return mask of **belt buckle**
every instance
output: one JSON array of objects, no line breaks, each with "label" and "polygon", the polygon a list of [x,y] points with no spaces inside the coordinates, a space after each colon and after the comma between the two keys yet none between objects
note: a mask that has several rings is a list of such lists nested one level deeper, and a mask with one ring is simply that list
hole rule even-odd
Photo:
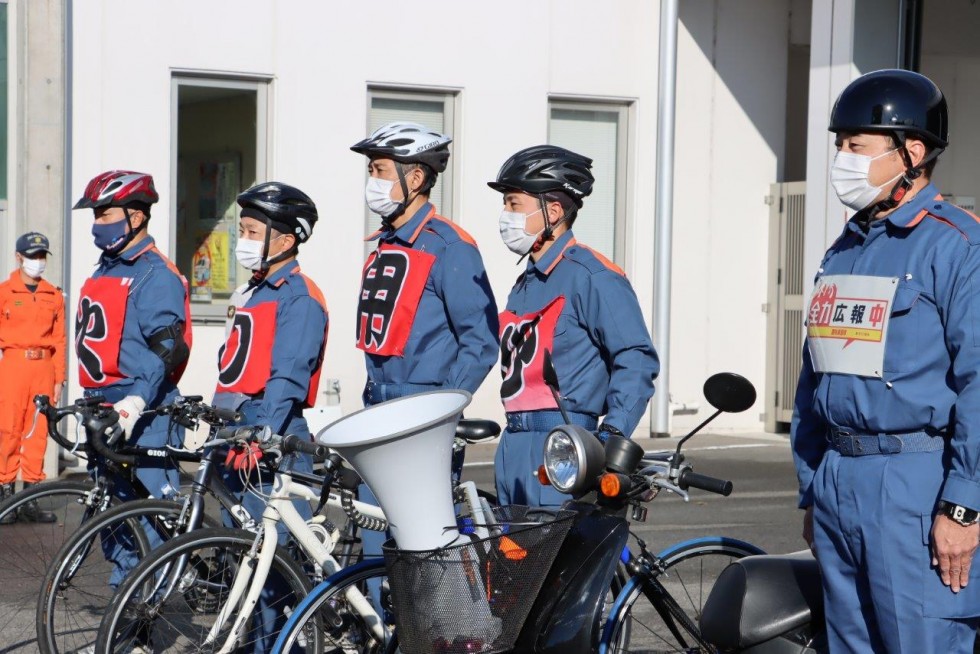
[{"label": "belt buckle", "polygon": [[39,348],[29,348],[25,350],[25,358],[28,360],[39,360],[43,359],[43,350]]}]

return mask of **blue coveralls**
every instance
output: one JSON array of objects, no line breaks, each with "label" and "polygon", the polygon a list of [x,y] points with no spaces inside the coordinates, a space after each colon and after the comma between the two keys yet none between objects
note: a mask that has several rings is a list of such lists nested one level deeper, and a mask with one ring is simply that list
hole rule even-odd
[{"label": "blue coveralls", "polygon": [[[648,332],[634,291],[622,271],[596,252],[576,242],[571,230],[559,236],[538,261],[530,260],[508,296],[507,311],[519,317],[537,313],[561,296],[565,300],[553,330],[552,360],[558,376],[561,393],[573,423],[595,431],[599,417],[628,437],[633,433],[653,394],[653,381],[659,372],[659,361]],[[543,460],[543,444],[550,430],[564,422],[552,401],[543,408],[507,412],[507,428],[497,449],[495,460],[496,487],[500,505],[519,504],[542,506],[559,506],[570,497],[538,482],[537,471]],[[546,333],[535,333],[538,344],[533,358],[543,357],[541,350],[550,338]],[[543,389],[542,380],[527,378],[523,383]],[[503,370],[506,386],[509,375],[520,375],[520,369]],[[501,349],[509,348],[509,339],[502,338]],[[539,321],[538,329],[548,329]],[[524,361],[530,369],[531,358]]]},{"label": "blue coveralls", "polygon": [[[867,235],[853,218],[827,253],[817,274],[817,285],[830,274],[894,278],[896,288],[885,339],[882,376],[817,372],[809,349],[805,346],[792,426],[792,444],[800,485],[800,508],[814,506],[814,548],[822,570],[828,632],[832,652],[971,652],[980,608],[980,566],[974,560],[968,585],[956,595],[942,583],[937,569],[930,568],[930,533],[938,499],[980,510],[980,225],[975,217],[941,200],[935,187],[929,184],[905,205],[871,225]],[[841,324],[860,317],[841,311]]]},{"label": "blue coveralls", "polygon": [[[103,254],[92,277],[130,278],[125,320],[119,350],[119,367],[125,378],[111,385],[84,391],[86,396],[103,395],[108,403],[115,403],[133,394],[145,400],[146,411],[171,402],[179,395],[176,384],[166,375],[164,361],[149,348],[148,340],[159,331],[182,321],[189,329],[190,317],[185,311],[186,288],[180,275],[171,269],[171,264],[154,249],[154,239],[148,236],[117,257]],[[184,428],[171,423],[168,415],[143,416],[134,426],[129,442],[144,447],[183,446]],[[162,460],[159,464],[143,463],[135,470],[136,476],[153,496],[163,498],[176,496],[179,486],[178,470]],[[103,546],[107,559],[116,563],[110,578],[110,586],[116,587],[125,575],[139,560],[130,547],[111,539],[104,539]],[[115,484],[115,494],[123,501],[140,498],[125,478],[118,477]],[[153,529],[147,529],[154,548],[161,542]],[[170,348],[173,344],[172,339],[162,343]]]},{"label": "blue coveralls", "polygon": [[[248,308],[270,302],[276,302],[275,329],[271,358],[271,371],[263,391],[252,396],[229,392],[215,392],[214,404],[219,407],[236,409],[242,413],[241,425],[269,426],[275,434],[294,435],[313,440],[302,412],[310,392],[312,380],[321,367],[328,321],[328,316],[320,291],[310,279],[301,274],[295,259],[262,280],[252,280],[245,289],[252,289],[242,307]],[[253,652],[269,652],[287,616],[282,614],[281,597],[289,592],[284,581],[270,579],[263,591],[248,640],[254,641]],[[256,520],[260,520],[266,504],[264,500],[245,490],[240,472],[223,468],[223,477],[230,490],[242,497],[242,504]],[[294,454],[289,468],[295,471],[312,472],[312,458],[306,454]],[[253,472],[252,484],[259,486],[264,495],[272,491],[272,474],[263,473],[261,483],[255,481]],[[309,503],[295,499],[294,505],[302,517],[309,519],[312,515]],[[278,526],[279,543],[285,545],[289,532],[281,522]],[[225,524],[232,525],[230,517],[225,515]]]},{"label": "blue coveralls", "polygon": [[[496,306],[479,250],[471,237],[459,227],[436,213],[435,206],[427,202],[403,225],[395,230],[380,230],[365,240],[398,245],[434,255],[435,261],[426,280],[402,356],[384,356],[366,353],[367,382],[363,394],[365,407],[407,395],[438,389],[462,389],[472,393],[477,390],[496,361],[498,321]],[[385,534],[365,530],[361,535],[365,555],[380,556]],[[365,483],[359,491],[361,501],[377,504],[376,499]],[[458,479],[462,466],[462,456],[453,462],[453,475]]]}]

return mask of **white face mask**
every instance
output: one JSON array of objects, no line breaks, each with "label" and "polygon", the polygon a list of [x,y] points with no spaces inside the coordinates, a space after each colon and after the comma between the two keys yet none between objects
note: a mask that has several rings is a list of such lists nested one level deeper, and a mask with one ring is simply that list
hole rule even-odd
[{"label": "white face mask", "polygon": [[263,250],[264,242],[260,240],[249,240],[240,238],[237,243],[235,252],[237,261],[245,268],[254,271],[260,270],[263,260]]},{"label": "white face mask", "polygon": [[842,151],[837,152],[831,171],[831,182],[841,202],[849,208],[858,211],[866,208],[874,202],[885,187],[891,184],[901,177],[902,173],[887,181],[879,186],[873,186],[869,181],[868,177],[872,161],[895,152],[897,148],[874,157]]},{"label": "white face mask", "polygon": [[394,181],[373,177],[369,177],[365,190],[365,195],[366,203],[369,209],[383,218],[386,218],[392,215],[401,208],[401,203],[392,200],[390,194],[395,183]]},{"label": "white face mask", "polygon": [[499,227],[502,240],[507,247],[516,254],[523,256],[529,253],[539,237],[544,230],[535,234],[528,234],[525,228],[528,217],[540,212],[540,209],[530,214],[516,212],[502,211],[499,220]]},{"label": "white face mask", "polygon": [[32,259],[24,258],[22,264],[22,271],[30,277],[34,279],[40,279],[46,268],[46,259]]}]

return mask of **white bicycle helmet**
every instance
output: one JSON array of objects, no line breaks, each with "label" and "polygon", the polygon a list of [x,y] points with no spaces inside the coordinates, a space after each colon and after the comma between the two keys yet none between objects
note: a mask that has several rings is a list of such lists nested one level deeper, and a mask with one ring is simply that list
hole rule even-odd
[{"label": "white bicycle helmet", "polygon": [[447,146],[453,141],[449,136],[431,130],[417,123],[396,121],[379,128],[369,137],[351,146],[351,150],[369,157],[379,156],[403,163],[424,163],[437,173],[445,172],[450,154]]}]

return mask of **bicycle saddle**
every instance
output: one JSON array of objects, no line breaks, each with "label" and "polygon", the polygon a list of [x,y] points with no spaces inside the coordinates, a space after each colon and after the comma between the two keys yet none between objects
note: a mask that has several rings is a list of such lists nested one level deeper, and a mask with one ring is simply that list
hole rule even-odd
[{"label": "bicycle saddle", "polygon": [[456,431],[456,436],[471,444],[480,442],[491,439],[499,435],[501,430],[500,426],[495,422],[488,420],[477,420],[479,419],[468,420],[464,419],[459,421]]},{"label": "bicycle saddle", "polygon": [[721,650],[740,650],[767,641],[814,622],[823,623],[823,603],[820,574],[817,562],[808,550],[790,554],[750,556],[733,562],[719,576],[704,606],[700,622],[702,636]]}]

